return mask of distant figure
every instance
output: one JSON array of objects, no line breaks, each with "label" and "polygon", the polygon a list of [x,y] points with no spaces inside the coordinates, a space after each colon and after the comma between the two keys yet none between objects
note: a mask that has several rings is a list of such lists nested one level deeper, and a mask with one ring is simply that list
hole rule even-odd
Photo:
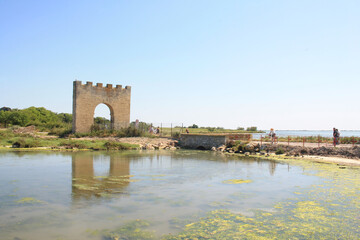
[{"label": "distant figure", "polygon": [[156,134],[160,134],[160,130],[159,127],[157,127],[156,132]]},{"label": "distant figure", "polygon": [[334,127],[333,130],[334,143],[334,147],[339,144],[340,133],[339,130]]},{"label": "distant figure", "polygon": [[154,131],[154,129],[151,125],[149,128],[149,133],[153,133]]},{"label": "distant figure", "polygon": [[271,137],[271,143],[274,144],[272,143],[276,142],[276,134],[273,128],[271,128],[269,134],[270,139]]},{"label": "distant figure", "polygon": [[189,134],[189,131],[187,127],[186,129],[186,133]]}]

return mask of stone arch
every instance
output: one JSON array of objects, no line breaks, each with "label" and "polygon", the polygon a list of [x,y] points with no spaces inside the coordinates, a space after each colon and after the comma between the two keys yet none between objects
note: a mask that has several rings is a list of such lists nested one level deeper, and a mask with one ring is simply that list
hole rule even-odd
[{"label": "stone arch", "polygon": [[121,85],[116,85],[116,89],[112,87],[112,84],[108,84],[104,88],[102,83],[98,83],[94,87],[90,81],[83,85],[80,81],[74,81],[73,86],[73,132],[77,133],[80,132],[90,132],[93,121],[95,108],[102,103],[108,106],[110,110],[111,120],[112,124],[111,129],[118,130],[124,127],[128,127],[130,120],[130,109],[131,87],[127,86],[123,89]]},{"label": "stone arch", "polygon": [[109,119],[111,123],[110,129],[114,129],[114,112],[113,108],[110,104],[103,102],[104,103],[99,103],[99,104],[95,106],[93,113],[93,117],[95,118],[95,113],[96,109],[98,106],[103,105],[107,106],[108,110],[109,108],[110,115],[110,119]]}]

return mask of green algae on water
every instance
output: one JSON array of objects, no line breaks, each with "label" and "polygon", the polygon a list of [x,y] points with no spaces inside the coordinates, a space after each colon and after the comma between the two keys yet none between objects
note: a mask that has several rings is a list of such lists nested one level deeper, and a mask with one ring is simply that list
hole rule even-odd
[{"label": "green algae on water", "polygon": [[340,169],[335,165],[327,165],[297,160],[294,164],[302,167],[305,174],[316,176],[320,178],[319,184],[314,184],[305,189],[297,189],[295,197],[278,203],[273,206],[274,211],[268,212],[260,210],[254,210],[254,216],[245,216],[226,209],[222,209],[209,212],[206,216],[197,221],[187,224],[179,234],[173,235],[163,236],[164,239],[259,239],[352,239],[360,239],[360,219],[359,215],[360,209],[360,172],[358,168]]},{"label": "green algae on water", "polygon": [[107,229],[99,231],[100,230],[87,230],[87,233],[92,236],[99,236],[99,235],[105,240],[114,240],[118,239],[135,240],[139,239],[146,240],[152,240],[156,239],[153,231],[146,230],[146,228],[150,226],[150,222],[144,220],[140,220],[139,219],[127,222],[121,226],[113,230],[109,230]]},{"label": "green algae on water", "polygon": [[31,197],[23,197],[25,198],[21,198],[21,199],[16,201],[16,203],[26,204],[27,203],[32,203],[30,204],[39,203],[44,203],[44,202]]},{"label": "green algae on water", "polygon": [[222,181],[222,183],[229,184],[236,184],[249,183],[253,181],[251,180],[235,179],[229,179],[231,180],[226,180]]}]

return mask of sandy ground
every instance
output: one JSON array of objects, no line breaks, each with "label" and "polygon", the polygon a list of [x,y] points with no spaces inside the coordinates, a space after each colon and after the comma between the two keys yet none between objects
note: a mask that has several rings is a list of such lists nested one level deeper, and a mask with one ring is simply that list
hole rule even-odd
[{"label": "sandy ground", "polygon": [[304,155],[304,158],[312,161],[326,163],[335,163],[339,165],[354,166],[360,167],[360,159],[350,159],[339,157],[334,157],[320,156]]}]

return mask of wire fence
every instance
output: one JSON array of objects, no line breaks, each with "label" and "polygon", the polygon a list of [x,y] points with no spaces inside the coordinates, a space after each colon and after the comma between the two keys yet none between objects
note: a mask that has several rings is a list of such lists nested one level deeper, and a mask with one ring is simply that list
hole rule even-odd
[{"label": "wire fence", "polygon": [[280,144],[278,143],[287,144],[288,146],[292,145],[303,146],[303,147],[308,146],[312,146],[316,145],[319,147],[324,146],[326,147],[333,146],[335,147],[340,145],[352,146],[359,145],[360,143],[360,137],[339,137],[335,138],[316,136],[301,137],[299,136],[276,137],[272,137],[265,135],[266,136],[260,135],[260,145],[264,144],[262,143]]},{"label": "wire fence", "polygon": [[180,134],[185,132],[186,128],[187,127],[184,127],[183,123],[151,123],[147,124],[139,124],[138,129],[149,134],[161,137],[178,137]]}]

